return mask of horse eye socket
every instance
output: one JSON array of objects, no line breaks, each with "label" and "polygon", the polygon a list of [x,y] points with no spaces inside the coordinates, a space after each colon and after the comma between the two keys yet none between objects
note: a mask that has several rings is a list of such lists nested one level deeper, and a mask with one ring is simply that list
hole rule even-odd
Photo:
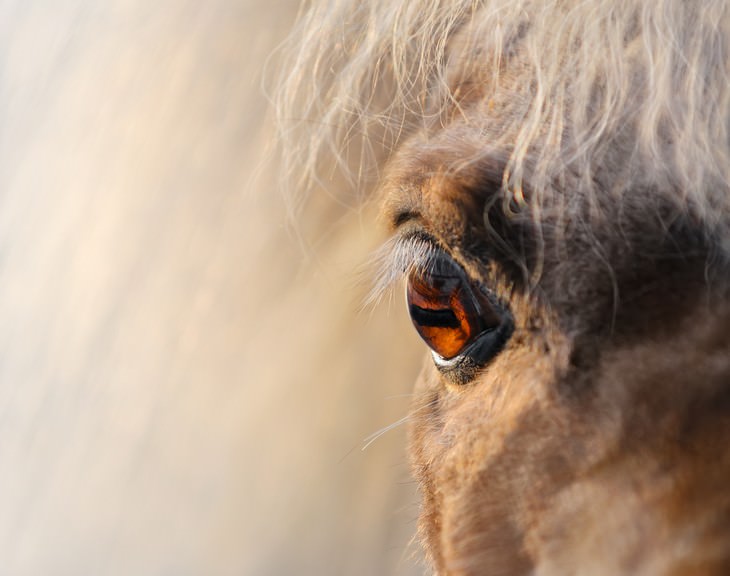
[{"label": "horse eye socket", "polygon": [[501,325],[501,319],[485,295],[477,288],[472,288],[466,276],[456,264],[442,258],[434,271],[416,269],[409,275],[406,294],[409,311],[412,321],[419,334],[431,349],[444,360],[449,360],[458,356],[483,333],[496,329]]}]

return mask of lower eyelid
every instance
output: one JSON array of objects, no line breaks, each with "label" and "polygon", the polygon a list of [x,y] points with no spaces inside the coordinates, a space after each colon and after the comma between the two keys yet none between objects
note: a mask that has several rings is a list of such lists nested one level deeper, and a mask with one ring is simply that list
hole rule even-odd
[{"label": "lower eyelid", "polygon": [[477,377],[490,361],[494,359],[503,349],[511,336],[514,329],[514,325],[511,315],[506,314],[501,325],[493,330],[481,333],[460,355],[450,359],[446,359],[431,351],[434,362],[441,375],[454,385],[466,385]]}]

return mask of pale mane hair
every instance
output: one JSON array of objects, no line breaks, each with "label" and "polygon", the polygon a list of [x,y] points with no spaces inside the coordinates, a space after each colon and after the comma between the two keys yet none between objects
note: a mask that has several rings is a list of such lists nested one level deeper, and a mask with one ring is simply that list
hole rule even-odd
[{"label": "pale mane hair", "polygon": [[[620,195],[633,188],[664,190],[684,210],[699,218],[725,249],[728,245],[730,158],[729,136],[730,84],[729,9],[726,0],[594,0],[574,3],[558,0],[373,0],[367,1],[323,0],[306,7],[285,50],[288,54],[275,99],[285,150],[284,175],[300,202],[314,186],[335,187],[342,199],[351,191],[368,191],[380,176],[379,167],[407,137],[438,121],[447,108],[459,106],[448,76],[455,62],[468,75],[469,58],[491,59],[492,78],[482,79],[495,94],[509,69],[505,62],[519,39],[521,76],[533,79],[510,88],[515,97],[503,124],[503,144],[510,153],[504,172],[503,191],[519,198],[527,171],[535,203],[568,171],[590,184],[598,167],[604,163],[610,139],[628,131],[632,149],[623,153],[622,164],[626,172],[611,193]],[[468,29],[460,49],[453,49],[453,39]]]}]

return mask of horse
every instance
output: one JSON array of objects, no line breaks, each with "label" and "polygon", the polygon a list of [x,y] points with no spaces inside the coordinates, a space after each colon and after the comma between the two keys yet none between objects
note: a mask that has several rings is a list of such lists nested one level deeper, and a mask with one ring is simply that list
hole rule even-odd
[{"label": "horse", "polygon": [[297,189],[291,204],[303,211],[313,194],[330,194],[354,205],[378,203],[390,237],[376,255],[374,301],[399,281],[405,284],[406,309],[427,350],[410,414],[410,459],[421,496],[418,535],[433,572],[440,575],[717,575],[730,572],[730,304],[730,8],[724,0],[691,3],[680,0],[374,0],[367,2],[313,1],[284,50],[288,55],[276,95],[288,187]]}]

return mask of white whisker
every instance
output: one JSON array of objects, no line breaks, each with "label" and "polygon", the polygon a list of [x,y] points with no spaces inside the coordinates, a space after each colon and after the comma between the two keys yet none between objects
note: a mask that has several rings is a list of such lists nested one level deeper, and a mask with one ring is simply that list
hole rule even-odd
[{"label": "white whisker", "polygon": [[364,444],[361,450],[364,451],[378,439],[386,433],[394,429],[407,422],[411,419],[412,415],[410,414],[393,423],[382,428],[364,439]]},{"label": "white whisker", "polygon": [[412,418],[421,412],[434,406],[439,400],[435,399],[412,411],[408,414],[395,422],[388,425],[369,435],[363,440],[364,444],[360,451],[364,451],[378,439],[388,432],[408,422]]}]

